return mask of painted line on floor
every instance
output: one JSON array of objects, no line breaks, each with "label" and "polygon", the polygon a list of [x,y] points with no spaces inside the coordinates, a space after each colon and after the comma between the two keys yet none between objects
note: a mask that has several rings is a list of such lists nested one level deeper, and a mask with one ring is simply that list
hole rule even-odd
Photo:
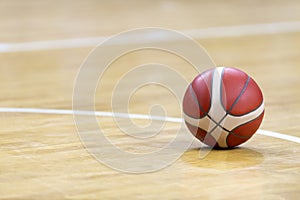
[{"label": "painted line on floor", "polygon": [[[211,27],[205,28],[185,30],[180,30],[178,31],[192,38],[197,39],[219,38],[234,37],[238,37],[258,35],[265,35],[276,34],[291,33],[300,32],[300,21],[287,21],[285,22],[264,23],[258,24],[239,25],[231,26]],[[0,43],[0,53],[19,52],[30,51],[53,50],[61,49],[76,48],[95,47],[102,42],[112,37],[110,36],[102,36],[98,37],[89,37],[79,38],[63,39],[55,40],[35,41],[16,43]],[[175,39],[167,35],[138,35],[139,40],[133,39],[135,40],[130,39],[122,41],[118,44],[123,44],[142,43],[145,41],[171,41]]]},{"label": "painted line on floor", "polygon": [[[3,113],[19,113],[40,114],[45,114],[66,115],[74,115],[72,114],[81,115],[93,115],[101,117],[113,117],[122,118],[143,119],[151,119],[157,121],[162,121],[178,123],[182,123],[184,119],[180,118],[171,117],[155,116],[151,116],[142,114],[138,114],[116,113],[111,112],[95,111],[97,112],[89,111],[75,111],[71,110],[55,109],[30,108],[0,108],[0,112]],[[271,137],[280,139],[293,142],[298,143],[300,144],[300,138],[298,137],[272,131],[264,130],[260,129],[257,131],[257,135],[258,134]]]}]

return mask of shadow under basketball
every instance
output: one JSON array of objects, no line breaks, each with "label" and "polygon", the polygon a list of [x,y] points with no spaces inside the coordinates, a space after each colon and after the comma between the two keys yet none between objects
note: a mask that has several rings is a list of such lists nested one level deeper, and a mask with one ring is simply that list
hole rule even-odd
[{"label": "shadow under basketball", "polygon": [[220,170],[229,170],[233,169],[246,168],[254,166],[261,164],[264,160],[263,155],[259,152],[243,147],[239,147],[229,150],[225,150],[211,149],[207,147],[203,147],[201,148],[197,148],[191,149],[187,151],[181,156],[181,160],[195,167],[204,168],[208,168]]}]

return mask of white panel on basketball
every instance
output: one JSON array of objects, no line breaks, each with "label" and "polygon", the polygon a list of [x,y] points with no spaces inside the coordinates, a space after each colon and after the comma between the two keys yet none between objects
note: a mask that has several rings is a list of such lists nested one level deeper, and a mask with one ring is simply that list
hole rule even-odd
[{"label": "white panel on basketball", "polygon": [[[223,107],[221,101],[221,94],[222,78],[222,74],[224,69],[223,67],[219,67],[214,70],[213,77],[212,85],[211,98],[211,106],[208,115],[217,122],[219,122],[221,127],[223,126],[224,120],[222,122],[222,118],[226,115],[226,112]],[[223,147],[227,147],[227,143],[226,140],[228,133],[229,132],[223,133],[222,129],[218,127],[213,130],[216,124],[214,123],[209,123],[213,126],[208,131],[214,138],[218,143],[219,146]]]},{"label": "white panel on basketball", "polygon": [[226,115],[226,111],[224,109],[221,102],[221,97],[222,73],[224,69],[223,67],[219,67],[214,70],[212,83],[211,102],[211,106],[209,111],[208,114],[211,118],[218,122],[220,122],[222,118]]},{"label": "white panel on basketball", "polygon": [[[229,133],[230,132],[228,132],[224,130],[219,126],[218,126],[209,134],[212,135],[214,137],[217,142],[219,146],[220,147],[224,147],[222,148],[228,147],[227,142],[226,140]],[[212,124],[214,124],[213,122]]]},{"label": "white panel on basketball", "polygon": [[246,123],[255,119],[261,115],[264,110],[264,103],[262,103],[257,109],[251,112],[241,116],[235,116],[228,114],[224,120],[224,123],[223,127],[230,131],[234,129],[238,126]]},{"label": "white panel on basketball", "polygon": [[[199,127],[204,130],[207,131],[209,130],[209,124],[212,122],[210,118],[207,117],[209,116],[202,117],[204,118],[197,119],[189,116],[184,113],[183,112],[183,117],[185,120],[187,122],[192,125],[196,127]],[[215,124],[214,122],[213,124]]]}]

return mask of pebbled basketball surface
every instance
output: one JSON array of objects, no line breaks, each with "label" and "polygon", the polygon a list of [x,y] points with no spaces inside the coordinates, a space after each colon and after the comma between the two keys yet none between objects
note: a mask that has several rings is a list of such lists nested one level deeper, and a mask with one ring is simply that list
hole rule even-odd
[{"label": "pebbled basketball surface", "polygon": [[257,83],[247,74],[239,69],[226,67],[219,67],[205,71],[198,75],[192,82],[187,89],[183,101],[184,118],[187,126],[193,135],[206,144],[218,148],[232,148],[245,142],[252,137],[259,127],[262,121],[264,114],[264,106],[263,95]]}]

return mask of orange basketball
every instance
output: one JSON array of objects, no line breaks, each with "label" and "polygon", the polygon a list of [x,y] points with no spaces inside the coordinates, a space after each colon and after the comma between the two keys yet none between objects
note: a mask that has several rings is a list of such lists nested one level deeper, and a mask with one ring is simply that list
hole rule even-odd
[{"label": "orange basketball", "polygon": [[264,114],[264,102],[262,93],[256,82],[248,75],[244,72],[234,68],[218,67],[206,71],[198,75],[192,82],[187,89],[183,101],[183,110],[185,122],[188,128],[193,135],[205,144],[218,148],[232,148],[245,142],[252,137],[259,127],[262,121]]}]

